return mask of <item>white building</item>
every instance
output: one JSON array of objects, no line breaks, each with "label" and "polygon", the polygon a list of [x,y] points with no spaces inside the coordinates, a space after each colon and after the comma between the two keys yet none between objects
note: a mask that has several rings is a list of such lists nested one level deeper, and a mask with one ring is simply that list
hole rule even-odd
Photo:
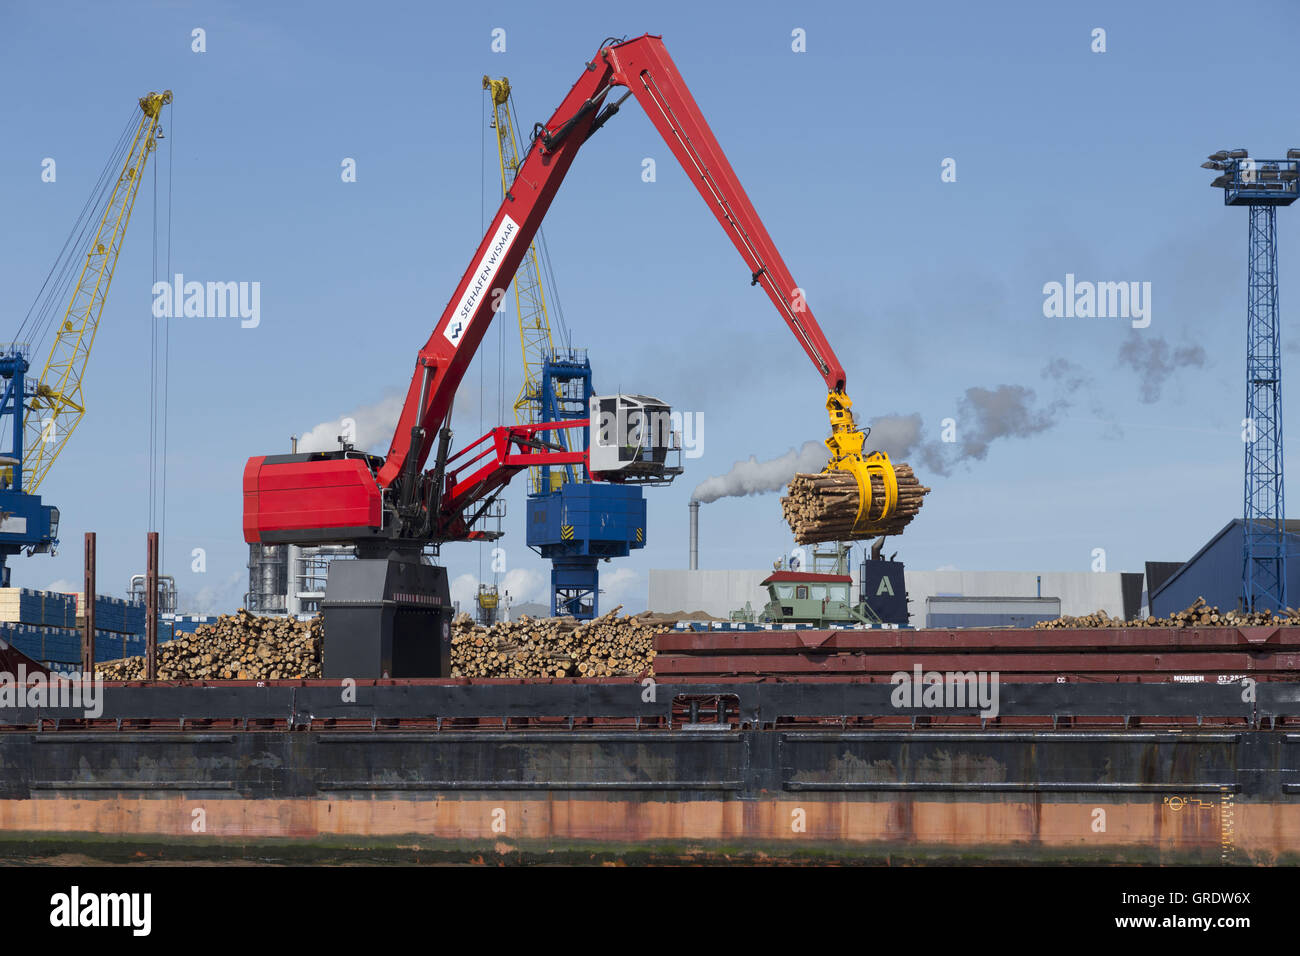
[{"label": "white building", "polygon": [[[922,571],[904,570],[912,627],[926,627],[928,599],[933,597],[1058,598],[1063,615],[1083,615],[1101,610],[1114,617],[1124,617],[1125,611],[1120,572]],[[745,606],[747,600],[755,611],[761,611],[769,596],[760,583],[772,570],[712,570],[654,569],[649,572],[648,610],[660,613],[703,611],[720,619]],[[857,594],[858,568],[853,568],[855,599]]]}]

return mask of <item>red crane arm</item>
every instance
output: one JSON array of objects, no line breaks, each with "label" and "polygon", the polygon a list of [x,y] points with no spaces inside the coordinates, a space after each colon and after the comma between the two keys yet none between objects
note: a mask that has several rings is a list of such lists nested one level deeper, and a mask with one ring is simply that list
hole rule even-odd
[{"label": "red crane arm", "polygon": [[659,37],[648,35],[601,49],[534,141],[494,219],[428,341],[420,351],[394,438],[377,481],[387,487],[408,464],[407,455],[414,453],[416,469],[424,467],[438,426],[446,416],[457,388],[481,340],[579,147],[587,138],[610,89],[625,86],[639,102],[744,259],[753,282],[762,286],[822,375],[830,391],[844,391],[845,374],[782,259]]},{"label": "red crane arm", "polygon": [[845,371],[805,302],[804,298],[662,42],[658,36],[649,35],[602,50],[614,71],[614,82],[630,89],[750,269],[752,283],[761,285],[822,376],[829,392],[843,391],[846,383]]},{"label": "red crane arm", "polygon": [[579,78],[545,127],[551,135],[563,128],[567,132],[548,150],[535,141],[431,335],[420,352],[392,443],[378,477],[379,486],[386,487],[406,468],[412,468],[407,455],[414,455],[414,470],[423,468],[439,426],[448,415],[456,391],[537,230],[609,90],[608,72],[592,66]]}]

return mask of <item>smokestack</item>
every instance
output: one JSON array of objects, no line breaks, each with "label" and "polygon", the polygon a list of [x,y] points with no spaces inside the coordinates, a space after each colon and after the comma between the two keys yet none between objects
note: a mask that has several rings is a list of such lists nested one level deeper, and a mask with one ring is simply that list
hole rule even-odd
[{"label": "smokestack", "polygon": [[689,504],[690,516],[689,549],[689,570],[698,570],[698,523],[700,503],[698,500],[691,500]]}]

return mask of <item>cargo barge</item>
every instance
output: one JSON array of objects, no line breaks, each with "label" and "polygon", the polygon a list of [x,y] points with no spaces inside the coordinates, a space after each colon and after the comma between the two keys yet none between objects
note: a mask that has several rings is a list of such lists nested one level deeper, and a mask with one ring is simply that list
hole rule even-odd
[{"label": "cargo barge", "polygon": [[[717,672],[630,679],[163,682],[106,685],[99,714],[50,706],[0,707],[0,837],[15,854],[42,845],[110,855],[148,847],[184,857],[238,846],[258,858],[405,853],[427,858],[770,859],[1294,863],[1300,853],[1300,627],[1047,631],[771,631],[743,636],[715,632],[663,634],[657,664]],[[888,672],[902,658],[928,673],[959,668],[998,674],[996,715],[976,701],[899,704],[900,681]],[[808,646],[800,660],[823,671],[771,676],[742,673],[753,659],[776,661],[782,639]]]}]

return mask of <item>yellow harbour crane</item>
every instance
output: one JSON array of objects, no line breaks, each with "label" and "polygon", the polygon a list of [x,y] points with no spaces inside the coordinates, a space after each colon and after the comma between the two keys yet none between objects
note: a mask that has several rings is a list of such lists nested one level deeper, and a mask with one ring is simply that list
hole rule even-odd
[{"label": "yellow harbour crane", "polygon": [[82,381],[121,246],[148,159],[162,133],[159,121],[162,108],[173,100],[171,90],[160,93],[151,92],[139,100],[141,115],[132,136],[126,161],[114,185],[61,323],[57,327],[49,355],[29,399],[26,420],[26,455],[23,463],[25,491],[34,494],[85,413]]},{"label": "yellow harbour crane", "polygon": [[[547,360],[555,351],[547,302],[543,286],[541,258],[535,241],[530,244],[513,282],[523,362],[524,380],[514,405],[517,424],[534,424],[544,420],[543,371]],[[517,125],[510,100],[511,90],[508,78],[494,79],[484,75],[481,88],[490,92],[493,109],[491,127],[495,130],[503,195],[508,193],[522,159],[518,150]],[[530,491],[535,494],[555,490],[566,480],[566,469],[543,469],[535,467],[530,469]],[[551,440],[568,447],[567,432],[558,431]]]},{"label": "yellow harbour crane", "polygon": [[[0,348],[0,440],[9,442],[0,448],[0,587],[10,586],[9,557],[20,553],[53,553],[58,543],[59,510],[42,502],[37,490],[87,410],[81,386],[123,240],[149,159],[163,135],[159,117],[164,106],[172,102],[172,91],[151,92],[138,100],[140,115],[128,123],[62,251],[11,344]],[[39,376],[30,376],[29,352],[52,330],[54,340]],[[75,280],[65,308],[62,299],[74,274]]]}]

